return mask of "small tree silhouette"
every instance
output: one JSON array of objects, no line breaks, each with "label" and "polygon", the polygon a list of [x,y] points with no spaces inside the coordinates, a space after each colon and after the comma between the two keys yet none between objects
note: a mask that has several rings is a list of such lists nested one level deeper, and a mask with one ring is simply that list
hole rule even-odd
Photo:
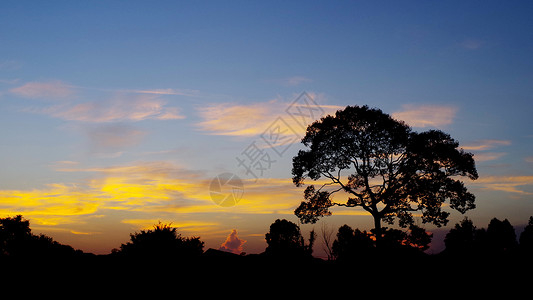
[{"label": "small tree silhouette", "polygon": [[533,255],[533,217],[532,215],[529,219],[528,225],[525,227],[519,238],[520,248],[523,252]]},{"label": "small tree silhouette", "polygon": [[119,251],[114,252],[121,255],[130,256],[146,258],[181,258],[198,256],[203,253],[204,242],[200,241],[199,237],[184,238],[177,232],[177,228],[171,226],[171,224],[164,224],[160,222],[152,227],[154,229],[146,230],[142,230],[138,233],[130,234],[130,242],[121,245]]},{"label": "small tree silhouette", "polygon": [[499,253],[507,252],[515,250],[517,246],[517,243],[515,231],[513,227],[507,219],[503,221],[498,220],[497,218],[493,218],[490,222],[487,229],[487,236],[488,250],[492,252]]},{"label": "small tree silhouette", "polygon": [[473,224],[472,220],[468,219],[466,216],[460,223],[455,224],[455,227],[450,230],[446,235],[444,241],[447,253],[460,254],[471,254],[475,251],[476,241],[475,243],[476,233],[476,228]]},{"label": "small tree silhouette", "polygon": [[273,223],[271,224],[269,232],[265,234],[265,238],[268,245],[265,251],[266,254],[274,256],[285,257],[302,257],[311,256],[314,243],[316,236],[315,232],[311,230],[309,241],[310,242],[306,245],[298,225],[285,219],[278,219]]}]

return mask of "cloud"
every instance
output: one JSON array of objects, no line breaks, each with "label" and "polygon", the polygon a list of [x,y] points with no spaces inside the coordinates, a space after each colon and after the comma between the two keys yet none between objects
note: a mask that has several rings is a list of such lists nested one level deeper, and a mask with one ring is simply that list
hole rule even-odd
[{"label": "cloud", "polygon": [[407,105],[403,105],[403,110],[392,114],[392,117],[398,120],[402,120],[411,126],[423,128],[426,127],[440,127],[448,125],[452,123],[458,108],[450,106],[428,105],[417,105],[409,104]]},{"label": "cloud", "polygon": [[176,222],[162,221],[159,219],[124,219],[120,223],[130,224],[139,229],[153,229],[153,226],[160,222],[164,224],[170,224],[170,226],[178,228],[179,231],[185,231],[194,232],[203,231],[219,225],[219,224],[214,222],[192,221],[182,221]]},{"label": "cloud", "polygon": [[2,200],[0,204],[0,214],[13,214],[22,213],[26,216],[30,216],[40,224],[47,225],[51,225],[75,223],[77,216],[91,214],[95,213],[100,204],[98,200],[99,196],[99,192],[81,188],[76,185],[68,184],[47,184],[42,189],[24,190],[0,190],[0,197]]},{"label": "cloud", "polygon": [[303,83],[310,82],[312,82],[312,80],[308,78],[301,76],[295,76],[287,78],[286,78],[282,80],[283,85],[288,86],[293,86],[291,87],[297,86]]},{"label": "cloud", "polygon": [[318,105],[313,99],[317,95],[304,93],[293,102],[289,102],[278,99],[250,104],[220,103],[213,104],[197,108],[198,114],[202,120],[196,124],[199,129],[215,135],[239,136],[250,137],[265,134],[271,135],[273,130],[283,137],[289,137],[290,139],[294,136],[299,140],[305,135],[305,131],[308,125],[326,114],[331,114],[343,107],[328,105]]},{"label": "cloud", "polygon": [[161,89],[143,90],[121,90],[124,91],[134,93],[145,94],[166,95],[173,95],[192,96],[196,96],[199,94],[199,90],[181,89],[174,89],[169,88],[165,89]]},{"label": "cloud", "polygon": [[128,147],[134,146],[140,143],[147,132],[139,130],[132,126],[123,124],[99,124],[98,126],[94,126],[86,129],[86,133],[88,137],[91,150],[96,153],[103,153],[116,152]]},{"label": "cloud", "polygon": [[166,107],[167,103],[156,95],[147,94],[145,95],[133,95],[128,96],[124,95],[104,101],[93,101],[75,104],[65,103],[41,109],[34,109],[29,111],[37,112],[49,115],[53,117],[71,121],[78,121],[100,123],[104,122],[125,121],[140,121],[149,119],[158,120],[168,120],[181,119],[186,118],[180,112],[177,107]]},{"label": "cloud", "polygon": [[496,160],[506,155],[508,153],[504,152],[487,152],[485,153],[478,153],[474,154],[474,158],[476,162]]},{"label": "cloud", "polygon": [[507,140],[487,139],[483,140],[480,140],[471,142],[461,147],[465,150],[472,151],[483,151],[492,149],[499,146],[507,146],[511,144],[511,141]]},{"label": "cloud", "polygon": [[243,249],[243,244],[246,243],[246,240],[240,239],[237,235],[237,230],[233,229],[231,233],[229,234],[224,243],[223,242],[219,249],[220,250],[237,254],[238,254],[242,253]]},{"label": "cloud", "polygon": [[53,81],[43,82],[29,82],[21,86],[14,88],[10,89],[9,91],[14,94],[21,97],[35,99],[62,99],[70,97],[75,93],[74,87],[63,82],[58,80]]},{"label": "cloud", "polygon": [[511,193],[527,195],[533,195],[533,193],[527,191],[522,187],[533,187],[533,176],[488,176],[482,177],[470,184],[481,186],[483,189],[497,191],[501,191]]},{"label": "cloud", "polygon": [[115,166],[100,168],[82,168],[78,164],[64,163],[58,163],[64,166],[55,170],[66,172],[82,172],[93,173],[87,180],[73,184],[58,183],[45,185],[43,188],[30,190],[0,190],[0,215],[7,214],[22,214],[33,219],[39,220],[40,224],[55,225],[77,223],[77,216],[93,215],[102,210],[156,212],[178,211],[182,209],[189,209],[199,211],[212,211],[216,205],[211,201],[208,190],[209,181],[198,172],[188,170],[166,162],[140,162],[133,165]]}]

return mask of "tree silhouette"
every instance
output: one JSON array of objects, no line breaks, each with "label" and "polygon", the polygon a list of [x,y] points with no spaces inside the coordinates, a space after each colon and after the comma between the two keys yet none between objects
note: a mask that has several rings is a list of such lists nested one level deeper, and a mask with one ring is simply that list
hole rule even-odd
[{"label": "tree silhouette", "polygon": [[504,252],[508,252],[516,249],[517,245],[515,230],[508,220],[501,221],[494,217],[490,222],[487,229],[487,242],[488,250],[492,252],[500,253]]},{"label": "tree silhouette", "polygon": [[80,250],[75,250],[70,246],[61,244],[49,237],[43,234],[37,235],[32,234],[29,220],[25,219],[20,215],[13,217],[0,218],[0,256],[13,258],[46,257],[64,258],[71,257],[78,254],[82,254]]},{"label": "tree silhouette", "polygon": [[361,231],[358,229],[353,230],[349,225],[343,225],[338,229],[337,238],[333,243],[332,249],[335,259],[339,261],[350,261],[358,259],[358,258],[367,256],[372,251],[374,247],[374,243],[370,236],[370,234],[365,231]]},{"label": "tree silhouette", "polygon": [[444,241],[447,252],[455,254],[463,254],[467,253],[471,254],[475,251],[476,241],[475,243],[476,235],[476,228],[471,220],[466,217],[459,223],[455,224],[455,227],[450,230],[446,235]]},{"label": "tree silhouette", "polygon": [[[308,149],[300,151],[293,159],[293,181],[296,186],[301,186],[306,178],[313,180],[326,179],[326,183],[317,188],[311,184],[304,191],[304,200],[294,212],[303,223],[315,223],[320,217],[331,215],[329,208],[333,206],[360,207],[374,217],[374,230],[378,239],[382,236],[382,221],[392,225],[397,217],[400,226],[405,228],[414,223],[412,212],[420,211],[423,223],[432,223],[437,226],[446,225],[449,213],[440,209],[447,199],[451,207],[463,213],[474,208],[475,196],[469,192],[457,176],[466,176],[473,180],[478,178],[472,154],[464,152],[459,146],[458,142],[442,131],[432,130],[419,133],[413,131],[404,122],[396,120],[378,109],[372,109],[367,106],[348,106],[343,110],[338,110],[334,116],[327,116],[309,126],[302,142]],[[342,190],[349,195],[345,203],[334,201],[332,195]]]},{"label": "tree silhouette", "polygon": [[203,253],[204,242],[198,237],[184,238],[177,232],[177,228],[171,226],[171,224],[163,224],[160,222],[152,227],[154,229],[146,230],[142,230],[138,233],[130,234],[130,242],[121,245],[119,251],[115,251],[116,254],[127,256],[158,259],[162,258],[166,259],[171,258],[186,258],[198,256]]},{"label": "tree silhouette", "polygon": [[310,234],[309,243],[306,245],[298,225],[285,219],[278,219],[273,223],[271,224],[269,232],[264,235],[268,246],[265,251],[266,254],[275,256],[288,257],[303,257],[312,255],[312,250],[316,236],[313,230]]},{"label": "tree silhouette", "polygon": [[524,252],[528,253],[533,255],[533,217],[532,215],[529,219],[528,225],[524,228],[524,230],[521,234],[519,239],[520,247]]}]

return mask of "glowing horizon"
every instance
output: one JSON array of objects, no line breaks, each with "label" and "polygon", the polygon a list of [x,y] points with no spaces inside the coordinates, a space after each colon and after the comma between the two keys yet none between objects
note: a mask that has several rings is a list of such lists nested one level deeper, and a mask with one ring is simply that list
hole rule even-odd
[{"label": "glowing horizon", "polygon": [[[357,3],[303,2],[230,5],[214,2],[204,4],[164,1],[155,5],[141,2],[117,3],[112,1],[100,5],[72,3],[5,3],[0,10],[0,21],[3,46],[0,50],[0,218],[20,214],[31,222],[32,230],[84,251],[105,254],[128,240],[130,233],[148,228],[160,221],[174,224],[184,236],[200,236],[208,248],[257,253],[265,249],[264,233],[278,217],[299,222],[293,212],[303,198],[304,187],[295,187],[291,180],[292,159],[303,146],[300,141],[308,124],[349,105],[369,105],[408,123],[416,132],[439,128],[460,142],[460,148],[473,153],[480,178],[465,183],[476,196],[476,209],[465,214],[482,228],[492,218],[509,219],[513,225],[525,224],[533,211],[532,57],[533,42],[524,35],[523,28],[533,24],[531,4],[521,3],[513,7],[490,1],[481,7],[458,1],[450,3]],[[304,233],[325,223],[335,229],[344,224],[369,231],[373,220],[364,210],[335,206],[333,214],[314,225],[301,225]],[[212,180],[225,172],[239,176],[243,186],[231,186],[242,193],[235,206],[219,206],[213,201],[210,189]],[[449,228],[465,216],[450,210]]]}]

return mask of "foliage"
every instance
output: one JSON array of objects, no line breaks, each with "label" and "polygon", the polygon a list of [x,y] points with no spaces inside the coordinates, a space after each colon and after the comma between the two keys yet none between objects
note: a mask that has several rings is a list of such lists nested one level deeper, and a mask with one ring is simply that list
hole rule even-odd
[{"label": "foliage", "polygon": [[115,253],[127,256],[161,258],[182,257],[197,256],[203,253],[204,242],[198,237],[184,238],[177,232],[177,228],[171,226],[171,224],[163,224],[160,222],[149,230],[142,230],[138,233],[130,234],[130,242],[121,245],[119,251]]},{"label": "foliage", "polygon": [[315,232],[311,230],[309,241],[310,242],[306,245],[298,225],[285,219],[278,219],[273,223],[271,224],[269,232],[265,234],[265,238],[268,245],[265,251],[265,254],[277,256],[298,257],[311,256],[314,243],[316,236]]},{"label": "foliage", "polygon": [[528,225],[524,228],[524,230],[521,234],[519,239],[520,247],[523,251],[529,252],[533,254],[533,217],[532,215],[529,219]]},{"label": "foliage", "polygon": [[515,231],[513,227],[507,219],[501,221],[494,217],[488,225],[487,229],[482,228],[478,230],[470,219],[465,218],[452,229],[448,233],[445,238],[446,253],[457,255],[500,255],[506,253],[513,253],[518,247]]},{"label": "foliage", "polygon": [[[329,208],[333,206],[360,207],[372,215],[374,219],[375,230],[381,231],[381,220],[392,225],[397,217],[401,227],[408,227],[414,223],[412,212],[420,211],[423,222],[439,226],[446,225],[449,213],[442,210],[443,204],[448,200],[451,208],[463,213],[475,207],[475,196],[469,192],[457,176],[466,176],[473,180],[479,178],[472,155],[459,148],[459,143],[442,131],[434,130],[419,133],[411,131],[410,127],[377,109],[372,109],[366,106],[348,106],[343,110],[338,110],[334,116],[327,116],[309,126],[302,142],[308,149],[299,151],[298,155],[293,158],[293,181],[296,186],[301,186],[307,178],[316,181],[322,178],[327,181],[318,188],[311,184],[305,189],[304,200],[294,212],[303,223],[315,223],[320,217],[331,215]],[[345,202],[334,201],[333,194],[342,191],[349,195]]]},{"label": "foliage", "polygon": [[337,239],[333,242],[333,252],[335,259],[342,261],[347,261],[361,259],[367,259],[372,256],[378,254],[398,252],[405,252],[402,250],[410,250],[413,252],[421,252],[427,250],[431,241],[432,234],[426,232],[423,228],[413,225],[411,225],[408,231],[404,231],[395,229],[384,228],[381,232],[380,246],[378,250],[376,242],[377,240],[375,232],[360,231],[359,229],[352,229],[349,225],[344,225],[339,228],[337,235]]},{"label": "foliage", "polygon": [[71,246],[61,244],[49,237],[43,234],[35,235],[31,233],[30,224],[28,220],[23,219],[21,215],[13,217],[0,218],[0,256],[9,257],[69,257],[81,253],[81,251],[74,250]]}]

